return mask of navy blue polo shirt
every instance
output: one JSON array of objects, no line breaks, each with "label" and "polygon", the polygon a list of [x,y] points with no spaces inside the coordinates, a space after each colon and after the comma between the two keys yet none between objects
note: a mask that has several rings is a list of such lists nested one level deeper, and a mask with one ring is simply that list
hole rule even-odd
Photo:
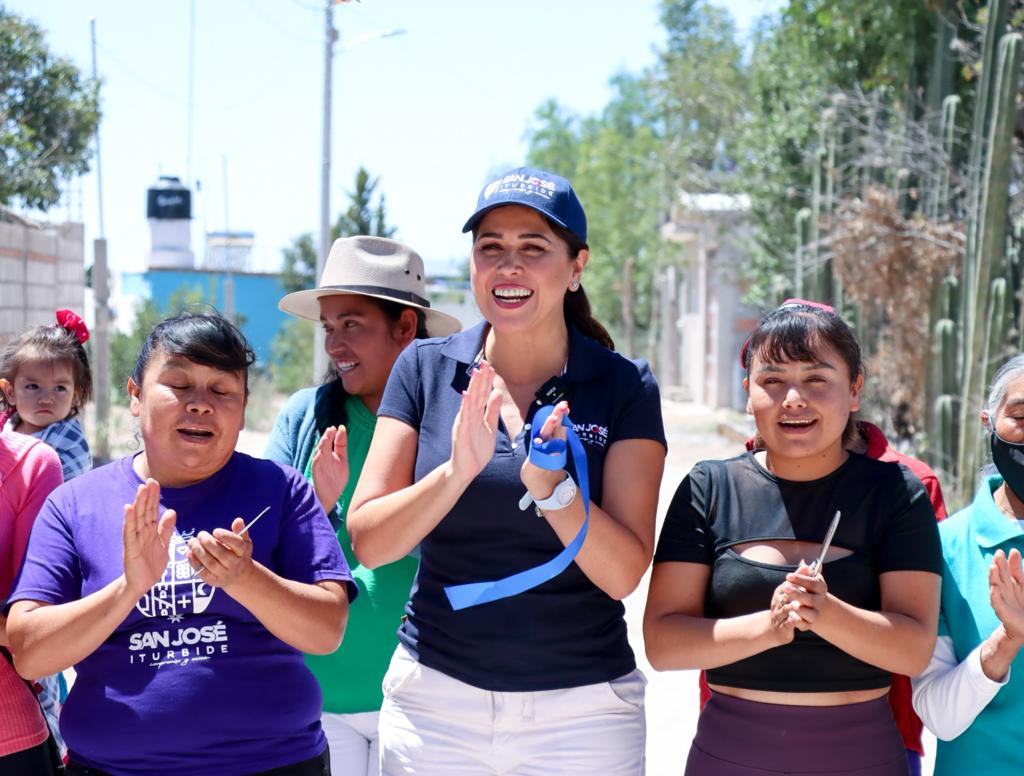
[{"label": "navy blue polo shirt", "polygon": [[[628,643],[622,605],[595,586],[574,563],[554,579],[519,595],[458,611],[452,609],[442,589],[447,585],[501,578],[548,561],[565,548],[552,528],[532,510],[520,511],[518,503],[525,491],[519,473],[527,452],[523,432],[513,440],[501,422],[494,456],[439,524],[421,542],[419,568],[399,638],[419,662],[476,687],[494,691],[536,691],[567,688],[608,681],[634,670],[636,661]],[[564,380],[568,383],[570,415],[586,450],[592,502],[602,504],[604,459],[611,444],[623,439],[651,439],[666,445],[657,383],[645,361],[630,361],[570,327],[569,357]],[[451,430],[468,380],[467,369],[480,351],[485,330],[485,322],[447,338],[416,340],[396,360],[377,415],[398,418],[419,432],[415,476],[418,480],[451,458]],[[613,487],[631,487],[627,482],[616,482]]]}]

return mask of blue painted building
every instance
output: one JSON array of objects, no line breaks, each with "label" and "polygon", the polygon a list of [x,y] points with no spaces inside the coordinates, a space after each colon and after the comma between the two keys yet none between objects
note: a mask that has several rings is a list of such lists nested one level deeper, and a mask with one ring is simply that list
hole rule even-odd
[{"label": "blue painted building", "polygon": [[[290,317],[278,309],[277,304],[285,292],[277,273],[230,272],[234,288],[234,302],[236,321],[251,344],[260,363],[266,367],[271,358],[271,342]],[[173,295],[190,292],[200,294],[203,300],[223,312],[225,308],[225,285],[229,273],[223,270],[176,268],[152,268],[143,272],[121,273],[121,296],[153,300],[162,311],[168,311]]]}]

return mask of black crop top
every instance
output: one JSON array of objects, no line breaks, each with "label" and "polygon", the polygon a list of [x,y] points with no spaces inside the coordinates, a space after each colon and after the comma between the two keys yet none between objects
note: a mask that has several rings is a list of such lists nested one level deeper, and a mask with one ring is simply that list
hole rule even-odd
[{"label": "black crop top", "polygon": [[[653,562],[695,562],[712,566],[703,615],[709,618],[733,617],[768,609],[774,590],[795,567],[762,563],[743,558],[731,548],[735,545],[758,540],[796,540],[821,543],[837,508],[843,513],[832,545],[853,553],[824,565],[829,592],[852,605],[869,610],[880,610],[880,573],[909,569],[941,574],[942,560],[936,521],[924,485],[904,466],[851,454],[845,463],[824,478],[804,482],[781,480],[762,467],[750,452],[729,460],[699,462],[679,486],[667,513]],[[793,642],[706,672],[709,683],[760,690],[787,692],[824,692],[882,688],[890,685],[890,673],[855,658],[810,631],[797,631]]]}]

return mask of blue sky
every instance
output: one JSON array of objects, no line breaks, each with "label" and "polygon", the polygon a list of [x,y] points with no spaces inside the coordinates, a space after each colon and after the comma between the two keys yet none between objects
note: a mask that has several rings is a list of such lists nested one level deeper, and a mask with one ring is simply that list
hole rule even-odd
[{"label": "blue sky", "polygon": [[[459,230],[489,174],[521,163],[525,150],[524,131],[536,106],[551,96],[577,112],[597,112],[609,99],[608,78],[622,70],[637,72],[654,61],[654,49],[663,42],[655,1],[569,0],[365,0],[335,6],[335,26],[341,34],[334,65],[332,214],[338,211],[360,163],[379,178],[398,237],[419,250],[434,270],[465,256],[470,241]],[[322,0],[197,0],[192,173],[203,185],[194,205],[193,250],[200,254],[203,231],[224,229],[226,189],[228,226],[255,232],[254,269],[276,270],[281,248],[302,232],[318,233],[324,24]],[[104,82],[101,135],[106,235],[113,267],[124,270],[141,269],[150,238],[145,216],[145,190],[161,173],[187,177],[189,0],[6,0],[7,9],[37,21],[47,32],[50,47],[91,72],[89,18],[96,17],[99,73]],[[66,203],[48,213],[50,220],[84,220],[89,241],[98,235],[96,178],[92,173],[69,185]],[[744,32],[757,16],[782,6],[781,0],[722,0]],[[393,27],[406,30],[402,36],[368,41],[346,52],[338,49],[364,35]]]}]

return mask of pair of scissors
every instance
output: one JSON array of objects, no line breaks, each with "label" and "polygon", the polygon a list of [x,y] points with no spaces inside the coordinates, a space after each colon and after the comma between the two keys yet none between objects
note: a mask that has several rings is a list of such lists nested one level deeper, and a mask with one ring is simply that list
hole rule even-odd
[{"label": "pair of scissors", "polygon": [[[265,514],[272,508],[268,505],[258,514],[239,532],[238,536],[244,536],[253,525]],[[205,566],[201,564],[192,574],[189,578],[189,580],[193,579],[205,570]]]},{"label": "pair of scissors", "polygon": [[824,564],[826,555],[834,536],[841,518],[841,511],[837,510],[830,525],[823,542],[819,556],[810,566],[812,576],[817,574],[821,566]]}]

